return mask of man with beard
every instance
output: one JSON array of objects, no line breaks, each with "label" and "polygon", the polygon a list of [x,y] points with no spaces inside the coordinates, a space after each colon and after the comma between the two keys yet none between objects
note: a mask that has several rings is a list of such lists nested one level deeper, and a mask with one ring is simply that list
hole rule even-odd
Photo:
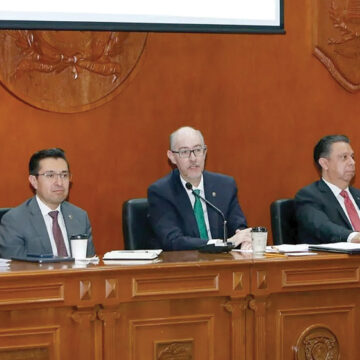
[{"label": "man with beard", "polygon": [[151,224],[157,239],[161,241],[161,247],[165,250],[186,250],[197,249],[207,244],[219,242],[223,237],[223,221],[220,215],[212,208],[193,194],[191,189],[186,186],[187,183],[191,184],[193,189],[212,203],[223,212],[227,221],[229,240],[235,246],[242,246],[242,248],[251,248],[251,239],[250,228],[246,229],[246,220],[238,202],[236,184],[233,178],[221,174],[204,171],[207,149],[201,132],[190,127],[182,127],[170,135],[170,148],[167,152],[168,160],[177,167],[170,174],[151,185],[148,190],[149,212]]}]

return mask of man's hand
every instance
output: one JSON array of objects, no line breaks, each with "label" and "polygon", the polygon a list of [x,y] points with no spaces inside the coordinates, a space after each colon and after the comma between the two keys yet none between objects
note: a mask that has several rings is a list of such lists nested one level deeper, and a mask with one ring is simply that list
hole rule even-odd
[{"label": "man's hand", "polygon": [[230,238],[229,241],[232,242],[237,248],[241,243],[241,249],[248,250],[252,249],[251,230],[253,228],[246,228],[248,229],[241,230],[237,229],[235,235]]}]

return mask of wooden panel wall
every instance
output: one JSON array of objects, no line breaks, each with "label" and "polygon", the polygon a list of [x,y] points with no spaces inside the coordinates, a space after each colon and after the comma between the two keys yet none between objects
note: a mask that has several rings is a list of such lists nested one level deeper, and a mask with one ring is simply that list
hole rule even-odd
[{"label": "wooden panel wall", "polygon": [[345,133],[351,137],[355,151],[359,152],[360,142],[357,135],[360,129],[360,94],[350,94],[335,82],[323,65],[312,54],[312,1],[285,1],[285,19],[286,35],[206,34],[182,34],[150,33],[144,54],[133,76],[118,96],[108,103],[96,109],[76,114],[60,114],[39,110],[24,103],[0,86],[0,152],[1,177],[0,206],[15,206],[32,195],[27,180],[27,166],[30,155],[41,148],[59,146],[66,150],[72,167],[73,183],[70,200],[88,211],[93,225],[95,244],[99,253],[122,247],[121,206],[126,199],[146,196],[147,186],[170,170],[166,157],[169,133],[180,126],[189,125],[202,129],[209,149],[207,169],[233,175],[239,185],[239,198],[250,226],[263,225],[270,227],[269,206],[274,199],[293,196],[299,188],[314,180],[318,177],[312,162],[312,148],[319,137],[331,133]]}]

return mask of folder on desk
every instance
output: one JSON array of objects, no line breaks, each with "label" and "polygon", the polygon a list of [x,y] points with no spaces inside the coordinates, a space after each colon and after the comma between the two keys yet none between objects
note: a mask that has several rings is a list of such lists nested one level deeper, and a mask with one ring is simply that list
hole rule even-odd
[{"label": "folder on desk", "polygon": [[309,250],[323,251],[328,252],[333,252],[349,254],[360,254],[360,244],[356,243],[344,242],[339,242],[337,243],[332,243],[313,245],[309,245]]},{"label": "folder on desk", "polygon": [[51,257],[31,256],[15,257],[17,256],[11,258],[12,260],[21,261],[32,262],[41,264],[42,263],[47,263],[66,262],[70,262],[74,261],[74,258],[70,257],[66,257],[52,256]]},{"label": "folder on desk", "polygon": [[108,252],[103,256],[103,260],[152,260],[156,258],[160,255],[162,251],[161,249],[156,249],[158,250],[117,250]]}]

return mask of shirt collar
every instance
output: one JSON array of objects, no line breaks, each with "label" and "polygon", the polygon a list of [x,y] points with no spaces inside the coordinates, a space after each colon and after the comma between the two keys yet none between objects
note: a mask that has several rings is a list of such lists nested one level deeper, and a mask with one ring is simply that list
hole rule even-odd
[{"label": "shirt collar", "polygon": [[[322,179],[329,187],[336,197],[340,195],[340,194],[343,189],[342,189],[331,183],[327,181],[323,178]],[[345,188],[344,190],[347,192],[349,192],[349,187]]]},{"label": "shirt collar", "polygon": [[[200,193],[204,194],[204,190],[203,175],[201,175],[201,179],[199,185],[196,187],[191,188],[194,189],[199,189],[200,191]],[[183,178],[180,173],[180,179],[183,186],[188,193],[192,193],[192,190],[187,189],[186,186],[187,181],[183,179]]]},{"label": "shirt collar", "polygon": [[36,195],[36,199],[39,206],[41,212],[43,216],[47,215],[49,212],[58,210],[60,214],[61,212],[61,207],[60,205],[54,210],[50,208],[43,202],[42,201],[38,196],[39,195]]}]

